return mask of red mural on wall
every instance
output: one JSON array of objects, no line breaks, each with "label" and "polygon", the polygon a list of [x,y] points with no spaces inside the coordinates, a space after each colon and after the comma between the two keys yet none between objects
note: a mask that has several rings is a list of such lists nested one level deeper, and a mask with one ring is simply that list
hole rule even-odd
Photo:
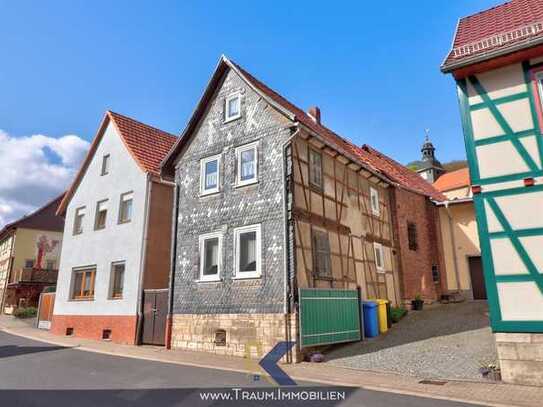
[{"label": "red mural on wall", "polygon": [[41,235],[37,240],[36,244],[37,248],[37,253],[36,262],[34,267],[38,269],[43,268],[43,262],[46,254],[51,253],[59,244],[59,240],[51,240],[45,235]]}]

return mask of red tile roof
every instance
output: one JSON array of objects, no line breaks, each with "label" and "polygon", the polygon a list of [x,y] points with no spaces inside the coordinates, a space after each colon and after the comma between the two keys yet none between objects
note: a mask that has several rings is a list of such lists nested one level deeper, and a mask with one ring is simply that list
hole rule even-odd
[{"label": "red tile roof", "polygon": [[452,190],[470,186],[470,175],[468,167],[453,171],[449,172],[442,175],[438,179],[433,185],[436,189],[442,192],[450,191]]},{"label": "red tile roof", "polygon": [[56,215],[57,208],[65,195],[65,192],[53,199],[35,211],[15,221],[5,225],[0,231],[0,238],[2,238],[10,231],[18,228],[35,229],[62,232],[64,228],[64,219]]},{"label": "red tile roof", "polygon": [[99,143],[110,121],[115,127],[121,139],[140,168],[145,172],[156,176],[160,176],[160,166],[161,162],[167,155],[177,140],[177,137],[173,135],[123,115],[110,111],[106,111],[98,132],[72,184],[68,190],[58,209],[57,213],[62,214],[65,212],[67,206],[79,184],[95,153]]},{"label": "red tile roof", "polygon": [[443,200],[446,198],[430,184],[419,175],[396,161],[367,145],[360,147],[346,139],[314,120],[304,111],[297,107],[254,77],[238,65],[231,62],[250,83],[267,96],[282,107],[295,115],[295,119],[322,137],[333,145],[337,145],[343,150],[357,158],[374,171],[385,175],[387,178],[405,188],[417,193],[422,194],[437,200]]},{"label": "red tile roof", "polygon": [[120,114],[109,111],[107,113],[118,130],[129,151],[140,166],[144,171],[156,175],[160,175],[160,163],[168,153],[178,138],[173,135]]},{"label": "red tile roof", "polygon": [[452,48],[444,63],[444,67],[490,51],[501,49],[505,51],[513,45],[532,40],[536,37],[543,37],[543,0],[514,0],[492,8],[460,19],[458,25]]}]

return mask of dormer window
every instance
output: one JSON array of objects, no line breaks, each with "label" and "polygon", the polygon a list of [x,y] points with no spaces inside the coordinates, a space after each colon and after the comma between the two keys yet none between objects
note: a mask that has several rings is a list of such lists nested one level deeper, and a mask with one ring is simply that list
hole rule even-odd
[{"label": "dormer window", "polygon": [[108,174],[109,172],[110,160],[110,156],[111,155],[107,154],[103,156],[101,170],[101,174],[102,176]]},{"label": "dormer window", "polygon": [[227,97],[225,101],[225,122],[231,121],[241,117],[241,94],[234,94],[234,95]]}]

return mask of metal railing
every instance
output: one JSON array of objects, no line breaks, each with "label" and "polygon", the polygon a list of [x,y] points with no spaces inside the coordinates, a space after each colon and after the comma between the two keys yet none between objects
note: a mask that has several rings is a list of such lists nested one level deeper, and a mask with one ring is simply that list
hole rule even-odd
[{"label": "metal railing", "polygon": [[11,283],[30,282],[56,283],[58,274],[58,270],[54,269],[23,268],[14,271]]}]

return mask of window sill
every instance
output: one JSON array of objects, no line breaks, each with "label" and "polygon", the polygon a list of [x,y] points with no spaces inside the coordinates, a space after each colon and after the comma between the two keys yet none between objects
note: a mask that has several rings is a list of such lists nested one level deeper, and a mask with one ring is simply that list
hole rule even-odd
[{"label": "window sill", "polygon": [[194,282],[199,284],[212,283],[219,283],[223,281],[222,277],[217,279],[207,279],[201,280],[203,279],[194,280]]},{"label": "window sill", "polygon": [[108,300],[115,301],[119,300],[123,300],[123,297],[121,296],[117,297],[112,297],[108,298]]},{"label": "window sill", "polygon": [[205,198],[215,196],[217,195],[222,191],[218,190],[214,191],[204,192],[200,192],[199,197],[200,198]]},{"label": "window sill", "polygon": [[260,275],[254,275],[250,276],[234,276],[233,275],[232,280],[254,280],[261,279],[262,276]]},{"label": "window sill", "polygon": [[237,120],[241,118],[241,114],[239,114],[239,115],[228,118],[225,118],[224,123],[225,124],[230,123]]},{"label": "window sill", "polygon": [[86,298],[71,298],[70,301],[77,302],[94,301],[94,297],[90,297]]},{"label": "window sill", "polygon": [[241,188],[258,184],[259,182],[258,177],[257,179],[251,180],[250,181],[236,182],[235,186],[236,190],[237,188]]},{"label": "window sill", "polygon": [[119,225],[131,223],[131,219],[123,221],[118,221],[118,223]]}]

